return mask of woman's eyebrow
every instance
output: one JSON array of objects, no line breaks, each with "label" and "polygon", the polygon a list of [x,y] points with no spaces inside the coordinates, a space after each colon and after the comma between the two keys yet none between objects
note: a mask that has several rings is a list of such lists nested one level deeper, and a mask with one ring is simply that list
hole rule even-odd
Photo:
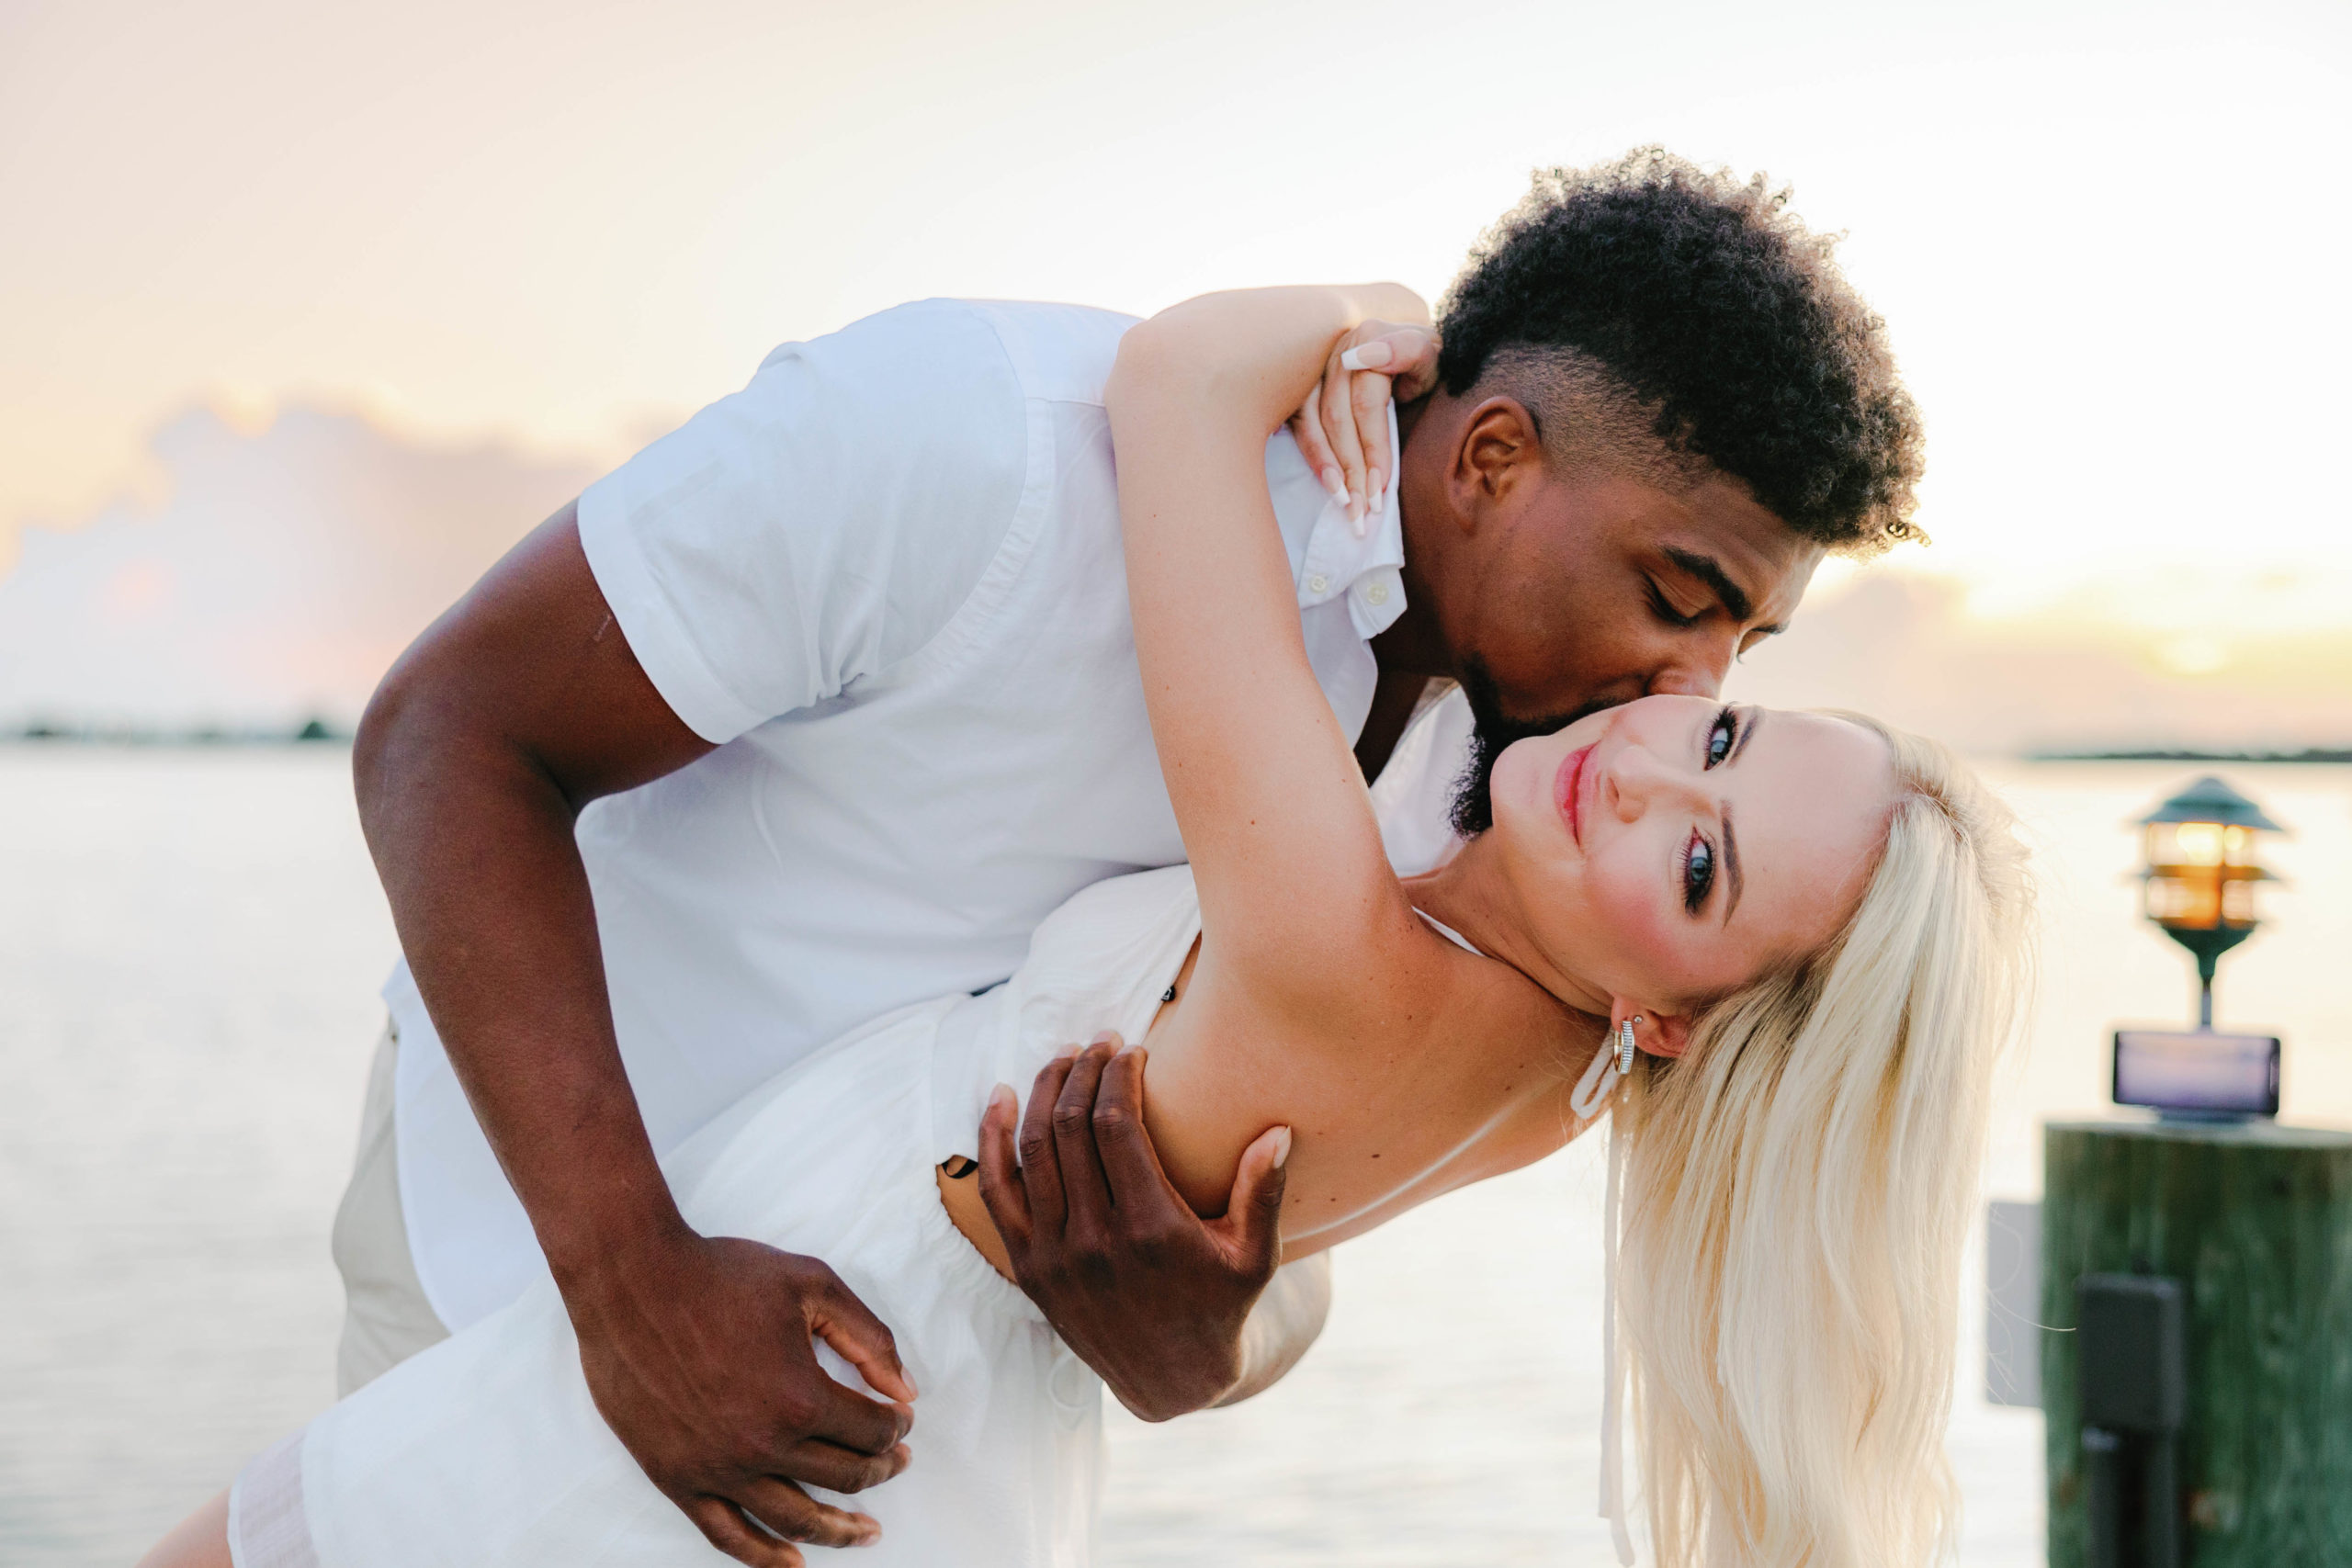
[{"label": "woman's eyebrow", "polygon": [[1723,858],[1730,891],[1722,922],[1726,926],[1740,900],[1744,885],[1730,808],[1727,805],[1721,809],[1720,819],[1723,836]]}]

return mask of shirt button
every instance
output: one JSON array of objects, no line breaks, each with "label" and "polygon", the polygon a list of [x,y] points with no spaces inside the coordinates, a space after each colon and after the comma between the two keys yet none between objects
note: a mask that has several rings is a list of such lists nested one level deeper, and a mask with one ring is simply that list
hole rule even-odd
[{"label": "shirt button", "polygon": [[1307,588],[1311,593],[1321,594],[1327,592],[1329,587],[1329,579],[1321,574],[1314,574],[1307,579]]},{"label": "shirt button", "polygon": [[1385,582],[1375,582],[1369,587],[1366,592],[1366,597],[1369,603],[1375,606],[1385,605],[1389,599],[1389,590]]}]

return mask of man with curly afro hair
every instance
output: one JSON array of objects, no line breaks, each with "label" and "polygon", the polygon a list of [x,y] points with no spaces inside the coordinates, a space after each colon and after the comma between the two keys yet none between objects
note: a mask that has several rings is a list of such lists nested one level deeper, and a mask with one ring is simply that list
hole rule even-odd
[{"label": "man with curly afro hair", "polygon": [[1909,537],[1923,445],[1916,408],[1896,377],[1882,323],[1833,266],[1831,238],[1811,234],[1787,209],[1787,193],[1645,148],[1601,167],[1540,173],[1528,197],[1487,237],[1440,305],[1439,388],[1400,414],[1407,614],[1376,642],[1383,681],[1358,751],[1371,772],[1392,747],[1431,676],[1460,680],[1476,722],[1472,758],[1456,802],[1456,828],[1475,833],[1491,821],[1485,784],[1494,756],[1513,740],[1648,692],[1713,694],[1737,653],[1783,627],[1825,552],[1865,557]]},{"label": "man with curly afro hair", "polygon": [[[1104,386],[1133,318],[1075,306],[938,299],[901,307],[770,353],[748,383],[599,480],[522,542],[404,654],[375,694],[353,749],[361,818],[403,944],[334,1247],[349,1296],[337,1380],[348,1391],[553,1275],[570,1308],[594,1405],[632,1456],[720,1549],[752,1562],[774,1553],[749,1520],[793,1540],[848,1543],[857,1521],[786,1483],[874,1484],[906,1462],[904,1411],[834,1383],[809,1351],[808,1325],[826,1321],[871,1349],[874,1386],[903,1398],[887,1329],[823,1261],[695,1233],[673,1201],[659,1161],[742,1095],[858,1024],[915,1001],[1002,982],[1047,914],[1093,880],[1182,858],[1136,663]],[[1267,443],[1268,501],[1292,562],[1306,650],[1368,778],[1382,773],[1432,680],[1458,680],[1468,701],[1438,704],[1375,796],[1397,865],[1487,823],[1483,761],[1448,807],[1462,738],[1475,755],[1645,692],[1713,694],[1737,651],[1787,622],[1825,552],[1867,553],[1907,536],[1920,438],[1879,325],[1776,192],[1650,151],[1597,169],[1552,171],[1484,243],[1442,306],[1442,355],[1414,360],[1397,443],[1374,518],[1329,496],[1307,422]],[[1321,1264],[1274,1272],[1273,1228],[1237,1253],[1160,1180],[1126,1191],[1083,1244],[1037,1226],[1017,1272],[1043,1314],[1131,1408],[1157,1418],[1240,1396],[1276,1379],[1320,1325]],[[1065,1103],[1103,1169],[1153,1169],[1138,1114],[1088,1121],[1091,1088]],[[1280,1173],[1257,1172],[1232,1212],[1280,1203]]]}]

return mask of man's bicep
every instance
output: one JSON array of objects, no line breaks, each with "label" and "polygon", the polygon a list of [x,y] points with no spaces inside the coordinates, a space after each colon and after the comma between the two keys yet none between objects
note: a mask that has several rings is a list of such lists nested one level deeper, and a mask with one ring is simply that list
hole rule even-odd
[{"label": "man's bicep", "polygon": [[476,744],[508,745],[537,765],[574,805],[641,784],[684,766],[714,748],[676,714],[643,670],[592,571],[579,538],[575,504],[568,504],[517,544],[401,658],[371,705],[371,728],[390,729],[395,719],[436,732],[467,734]]}]

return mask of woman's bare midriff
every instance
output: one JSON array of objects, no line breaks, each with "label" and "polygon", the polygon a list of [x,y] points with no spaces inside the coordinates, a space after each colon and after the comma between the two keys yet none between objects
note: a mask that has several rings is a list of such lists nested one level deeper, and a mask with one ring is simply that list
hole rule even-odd
[{"label": "woman's bare midriff", "polygon": [[[977,1159],[961,1155],[936,1168],[933,1174],[943,1205],[959,1232],[1001,1276],[1012,1281],[1014,1278],[1007,1250],[980,1194]],[[1171,987],[1171,994],[1155,1012],[1146,1035],[1147,1043],[1164,1019],[1170,1017],[1182,1003],[1199,956],[1200,943],[1196,938]],[[964,1173],[956,1178],[947,1174],[950,1167]]]}]

